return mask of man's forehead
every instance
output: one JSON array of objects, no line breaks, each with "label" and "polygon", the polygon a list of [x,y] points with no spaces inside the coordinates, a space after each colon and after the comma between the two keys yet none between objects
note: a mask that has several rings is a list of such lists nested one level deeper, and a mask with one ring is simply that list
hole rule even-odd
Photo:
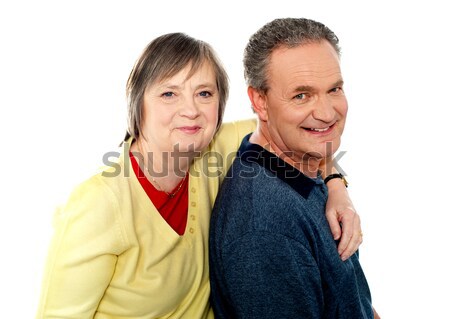
[{"label": "man's forehead", "polygon": [[278,49],[272,53],[270,61],[268,65],[267,74],[268,82],[274,84],[277,82],[286,85],[311,85],[315,82],[328,82],[332,83],[343,79],[342,77],[339,58],[333,47],[324,43],[317,43],[293,48],[282,48]]},{"label": "man's forehead", "polygon": [[291,90],[312,90],[323,86],[327,87],[332,86],[340,86],[344,83],[343,78],[340,68],[336,67],[337,68],[326,68],[319,70],[297,70],[294,68],[284,71],[281,69],[276,69],[271,72],[269,72],[268,81],[269,86],[281,86]]},{"label": "man's forehead", "polygon": [[276,49],[271,53],[269,58],[268,67],[273,69],[298,67],[300,69],[304,68],[307,69],[312,69],[329,68],[332,66],[340,66],[340,61],[339,56],[333,47],[327,41],[321,41],[323,42],[310,43],[293,47],[289,47],[283,46]]}]

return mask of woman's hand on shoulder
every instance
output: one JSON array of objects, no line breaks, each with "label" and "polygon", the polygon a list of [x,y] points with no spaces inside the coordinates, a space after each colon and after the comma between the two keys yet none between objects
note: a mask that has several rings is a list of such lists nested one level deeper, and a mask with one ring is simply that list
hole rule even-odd
[{"label": "woman's hand on shoulder", "polygon": [[344,184],[340,179],[332,179],[327,183],[328,191],[328,199],[326,207],[326,217],[329,222],[331,231],[335,240],[340,240],[338,247],[338,252],[342,260],[346,260],[357,251],[363,240],[360,218],[355,209]]}]

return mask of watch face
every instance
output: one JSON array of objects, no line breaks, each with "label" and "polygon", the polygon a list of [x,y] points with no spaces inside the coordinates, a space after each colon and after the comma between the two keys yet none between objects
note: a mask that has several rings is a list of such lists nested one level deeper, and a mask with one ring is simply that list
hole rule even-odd
[{"label": "watch face", "polygon": [[348,182],[344,176],[342,175],[341,174],[341,178],[346,188],[347,186],[348,188]]}]

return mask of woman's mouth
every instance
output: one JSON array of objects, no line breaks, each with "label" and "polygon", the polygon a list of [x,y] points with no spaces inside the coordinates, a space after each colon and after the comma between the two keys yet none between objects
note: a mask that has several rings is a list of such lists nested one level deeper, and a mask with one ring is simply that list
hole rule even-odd
[{"label": "woman's mouth", "polygon": [[183,127],[178,127],[178,130],[186,134],[195,134],[202,128],[199,126],[181,126]]}]

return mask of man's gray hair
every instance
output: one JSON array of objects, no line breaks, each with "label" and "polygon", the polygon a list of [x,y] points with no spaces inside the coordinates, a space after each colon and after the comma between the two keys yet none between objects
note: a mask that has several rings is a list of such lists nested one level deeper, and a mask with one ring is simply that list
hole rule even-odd
[{"label": "man's gray hair", "polygon": [[247,85],[264,92],[268,89],[267,79],[266,75],[271,53],[276,49],[282,46],[292,48],[301,45],[323,41],[328,41],[340,56],[339,38],[328,27],[321,23],[313,20],[302,18],[283,18],[281,19],[276,19],[266,24],[251,36],[244,52],[244,74]]}]

